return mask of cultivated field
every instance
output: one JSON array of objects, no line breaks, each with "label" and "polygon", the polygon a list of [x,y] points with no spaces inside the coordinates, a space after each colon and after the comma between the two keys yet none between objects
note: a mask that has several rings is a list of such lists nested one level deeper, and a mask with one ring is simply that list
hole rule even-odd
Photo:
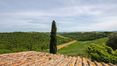
[{"label": "cultivated field", "polygon": [[105,44],[108,38],[100,38],[100,39],[89,41],[78,41],[74,43],[69,45],[69,46],[63,48],[58,51],[59,53],[72,56],[78,56],[78,55],[87,57],[88,56],[87,51],[88,46],[93,45],[91,44],[104,45]]}]

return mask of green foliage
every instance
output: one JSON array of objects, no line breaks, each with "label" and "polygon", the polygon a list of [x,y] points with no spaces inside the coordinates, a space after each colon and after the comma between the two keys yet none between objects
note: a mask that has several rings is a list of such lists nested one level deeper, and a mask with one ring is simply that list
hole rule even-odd
[{"label": "green foliage", "polygon": [[61,33],[61,35],[72,38],[76,39],[80,41],[86,41],[93,40],[105,37],[106,37],[112,32],[74,32],[72,33]]},{"label": "green foliage", "polygon": [[88,57],[87,48],[89,46],[93,44],[101,45],[105,45],[107,40],[109,39],[107,38],[102,38],[98,39],[90,41],[77,41],[77,42],[70,45],[66,47],[59,50],[58,49],[58,53],[69,55],[72,56],[70,55],[75,56],[81,55],[80,56]]},{"label": "green foliage", "polygon": [[117,33],[113,33],[109,36],[109,40],[107,41],[107,45],[114,49],[115,51],[117,48]]},{"label": "green foliage", "polygon": [[52,25],[51,32],[50,38],[51,36],[50,43],[50,53],[56,54],[57,52],[57,41],[56,34],[57,28],[56,27],[56,23],[53,19]]},{"label": "green foliage", "polygon": [[11,53],[13,51],[6,49],[0,49],[0,52],[1,54],[6,53]]},{"label": "green foliage", "polygon": [[[7,53],[12,52],[27,51],[31,50],[38,51],[46,51],[44,50],[49,49],[50,34],[49,33],[45,33],[33,32],[13,32],[11,33],[0,33],[0,53]],[[62,43],[71,41],[73,39],[67,38],[62,38],[58,36],[57,37],[58,41],[57,44],[62,44]]]},{"label": "green foliage", "polygon": [[91,58],[91,59],[104,62],[109,63],[115,63],[113,64],[117,63],[117,51],[113,51],[113,49],[112,48],[105,45],[101,45],[103,46],[94,44],[89,46],[87,51]]}]

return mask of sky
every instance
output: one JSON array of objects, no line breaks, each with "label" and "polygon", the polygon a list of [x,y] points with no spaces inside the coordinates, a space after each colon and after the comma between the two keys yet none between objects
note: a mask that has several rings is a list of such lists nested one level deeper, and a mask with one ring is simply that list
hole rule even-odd
[{"label": "sky", "polygon": [[51,28],[51,24],[54,19],[56,21],[57,29],[58,32],[69,32],[86,31],[117,31],[117,0],[0,0],[0,32],[11,32],[18,31],[29,32],[33,31],[38,32],[50,32]]}]

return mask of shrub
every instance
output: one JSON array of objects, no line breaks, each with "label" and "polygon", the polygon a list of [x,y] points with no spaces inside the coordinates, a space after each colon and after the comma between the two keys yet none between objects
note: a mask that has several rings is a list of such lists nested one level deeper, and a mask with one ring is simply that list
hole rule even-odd
[{"label": "shrub", "polygon": [[6,53],[11,53],[13,51],[5,49],[1,49],[0,52],[1,54]]},{"label": "shrub", "polygon": [[109,63],[110,62],[111,63],[115,63],[113,64],[117,63],[117,50],[115,51],[114,52],[112,48],[105,45],[101,46],[97,45],[93,44],[95,45],[90,45],[88,48],[88,53],[92,60],[95,60],[104,62]]}]

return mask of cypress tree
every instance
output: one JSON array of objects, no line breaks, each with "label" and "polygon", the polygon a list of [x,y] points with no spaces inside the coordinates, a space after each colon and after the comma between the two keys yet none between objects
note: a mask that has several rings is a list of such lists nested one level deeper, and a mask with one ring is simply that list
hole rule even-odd
[{"label": "cypress tree", "polygon": [[57,52],[57,41],[56,34],[57,30],[56,26],[56,22],[53,20],[51,29],[51,33],[50,38],[51,36],[50,43],[50,53],[56,54]]}]

